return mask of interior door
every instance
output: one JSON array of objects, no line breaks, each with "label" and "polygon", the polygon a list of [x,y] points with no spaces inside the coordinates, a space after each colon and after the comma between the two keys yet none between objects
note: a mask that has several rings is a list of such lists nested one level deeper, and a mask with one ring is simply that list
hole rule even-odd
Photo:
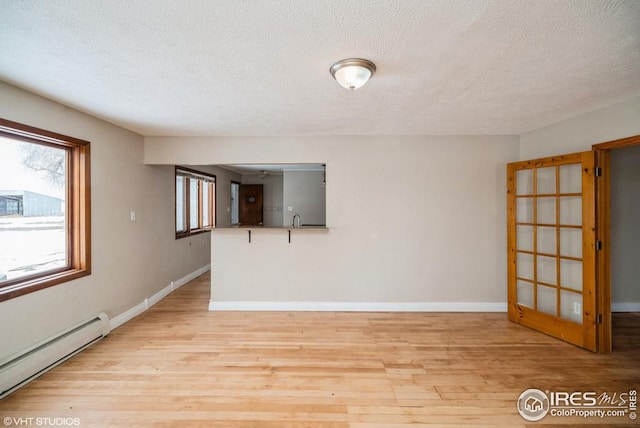
[{"label": "interior door", "polygon": [[593,151],[508,164],[507,172],[508,188],[508,316],[510,320],[596,352],[596,324],[595,259],[596,246],[595,235],[595,180]]},{"label": "interior door", "polygon": [[240,224],[244,226],[263,226],[263,184],[242,184],[240,187],[240,211],[239,209]]}]

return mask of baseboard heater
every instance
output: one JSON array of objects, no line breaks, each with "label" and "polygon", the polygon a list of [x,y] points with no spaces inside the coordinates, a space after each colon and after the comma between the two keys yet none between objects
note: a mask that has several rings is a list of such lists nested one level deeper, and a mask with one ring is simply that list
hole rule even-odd
[{"label": "baseboard heater", "polygon": [[109,333],[109,319],[105,313],[101,313],[96,316],[71,328],[65,330],[9,357],[0,361],[0,400],[22,386],[78,353],[105,336]]}]

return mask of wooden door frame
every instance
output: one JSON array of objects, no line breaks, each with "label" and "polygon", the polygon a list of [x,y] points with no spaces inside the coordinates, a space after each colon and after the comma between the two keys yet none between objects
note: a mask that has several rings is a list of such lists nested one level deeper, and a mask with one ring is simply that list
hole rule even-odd
[{"label": "wooden door frame", "polygon": [[612,349],[611,291],[611,251],[610,238],[611,232],[610,228],[611,220],[611,186],[610,151],[640,145],[640,135],[639,135],[592,145],[595,156],[595,164],[601,170],[601,175],[596,181],[595,189],[596,223],[596,240],[602,242],[602,250],[596,252],[596,294],[597,312],[601,318],[597,324],[597,351],[601,353],[610,353]]}]

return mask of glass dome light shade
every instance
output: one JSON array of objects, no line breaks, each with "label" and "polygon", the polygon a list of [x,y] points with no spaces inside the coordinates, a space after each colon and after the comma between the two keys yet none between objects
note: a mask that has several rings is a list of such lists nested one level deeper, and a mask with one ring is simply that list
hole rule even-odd
[{"label": "glass dome light shade", "polygon": [[330,69],[332,75],[341,86],[352,91],[361,87],[366,83],[376,70],[376,66],[370,61],[363,59],[354,58],[340,61],[334,64]]}]

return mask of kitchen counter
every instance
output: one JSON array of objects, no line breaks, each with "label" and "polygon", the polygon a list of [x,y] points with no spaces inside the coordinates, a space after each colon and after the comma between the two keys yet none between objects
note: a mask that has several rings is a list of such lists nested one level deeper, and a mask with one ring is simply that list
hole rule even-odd
[{"label": "kitchen counter", "polygon": [[297,232],[314,231],[328,231],[329,229],[325,226],[313,225],[297,227],[289,226],[254,226],[232,225],[228,225],[226,226],[220,226],[211,230],[219,232],[217,233],[224,233],[224,231],[246,231],[248,236],[248,243],[252,243],[252,232],[258,232],[259,235],[263,235],[263,231],[266,235],[270,231],[287,231],[288,243],[292,243],[292,232],[297,233]]}]

